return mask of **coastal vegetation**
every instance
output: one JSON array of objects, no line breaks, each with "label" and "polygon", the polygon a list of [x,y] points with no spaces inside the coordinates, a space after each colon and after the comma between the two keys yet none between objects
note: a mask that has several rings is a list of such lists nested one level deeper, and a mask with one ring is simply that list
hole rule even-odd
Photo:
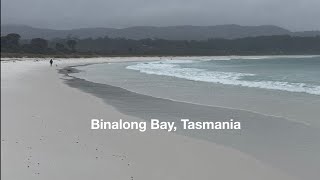
[{"label": "coastal vegetation", "polygon": [[234,39],[211,39],[198,41],[192,40],[175,40],[153,39],[145,39],[137,40],[121,38],[111,38],[107,37],[101,38],[90,38],[80,39],[72,37],[50,39],[36,38],[28,40],[22,39],[19,34],[12,33],[1,37],[1,56],[4,57],[24,56],[39,57],[47,56],[68,57],[113,56],[164,56],[168,55],[172,56],[189,55],[191,56],[202,55],[274,55],[307,54],[320,54],[320,36],[310,37],[298,37],[286,35],[263,36]]}]

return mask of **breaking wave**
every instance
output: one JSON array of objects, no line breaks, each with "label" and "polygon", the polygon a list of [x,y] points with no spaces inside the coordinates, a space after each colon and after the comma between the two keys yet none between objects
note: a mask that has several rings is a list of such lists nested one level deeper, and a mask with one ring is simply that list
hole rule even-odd
[{"label": "breaking wave", "polygon": [[214,83],[218,83],[228,85],[234,85],[248,87],[267,89],[275,90],[279,90],[291,92],[301,92],[316,95],[320,95],[320,86],[310,84],[302,83],[297,83],[277,81],[265,81],[243,80],[247,77],[253,77],[257,74],[245,73],[231,72],[209,71],[204,69],[192,68],[185,68],[180,66],[179,64],[184,63],[195,63],[200,61],[186,60],[166,60],[164,61],[150,62],[144,63],[140,63],[132,65],[126,67],[127,69],[134,70],[138,71],[142,73],[149,74],[175,77],[189,80],[207,82]]}]

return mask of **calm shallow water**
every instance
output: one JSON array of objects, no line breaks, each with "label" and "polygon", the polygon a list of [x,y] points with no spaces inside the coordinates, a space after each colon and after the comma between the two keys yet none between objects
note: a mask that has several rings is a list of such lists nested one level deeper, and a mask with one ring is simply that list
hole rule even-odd
[{"label": "calm shallow water", "polygon": [[[219,106],[237,109],[243,109],[269,115],[285,117],[290,120],[309,124],[320,127],[319,113],[320,101],[320,97],[317,90],[320,80],[319,69],[320,57],[294,57],[282,58],[262,57],[235,57],[232,59],[229,57],[215,57],[216,60],[191,58],[184,58],[181,60],[166,60],[153,62],[139,63],[126,63],[96,64],[88,66],[78,67],[78,69],[85,70],[75,76],[94,82],[103,83],[118,86],[139,93],[169,99],[180,101],[213,106]],[[307,84],[309,88],[299,87],[290,91],[276,89],[249,87],[241,85],[231,85],[219,83],[186,79],[173,76],[180,73],[184,76],[195,78],[209,79],[204,72],[216,73],[212,69],[227,73],[231,72],[231,76],[223,75],[220,81],[235,82],[245,82],[254,84],[258,81],[263,84],[268,85],[267,81],[272,82],[282,82],[284,78],[286,83],[275,87],[289,88],[288,83],[294,83]],[[227,80],[235,77],[234,73],[251,74],[255,74],[255,76],[235,76],[240,79],[232,80]],[[287,70],[273,70],[275,66],[281,66],[277,69],[285,69],[283,64],[291,64],[288,62],[293,62]],[[196,69],[195,73],[202,74],[203,78],[200,75],[190,76],[190,73],[184,73],[192,70],[189,69]],[[138,71],[130,69],[138,67],[144,71],[151,72],[153,74]],[[293,92],[298,90],[304,91],[309,90],[313,93],[301,92]],[[259,74],[268,74],[267,72],[275,71],[268,76]],[[200,65],[204,69],[212,68],[209,70],[199,70]],[[266,63],[270,68],[264,68]],[[155,73],[160,74],[162,73],[166,75],[156,75]],[[216,80],[218,75],[211,79]],[[306,63],[305,67],[300,64]],[[212,64],[207,67],[206,64]],[[163,66],[169,66],[165,69]],[[168,75],[169,72],[174,75]],[[184,67],[188,67],[186,71]],[[282,80],[278,77],[282,76]],[[300,66],[302,69],[298,70]]]},{"label": "calm shallow water", "polygon": [[[273,59],[269,57],[264,59],[238,59],[213,62],[208,59],[197,60],[192,58],[181,61],[169,60],[143,63],[139,62],[129,63],[98,64],[76,67],[84,71],[72,75],[86,80],[70,81],[71,85],[98,96],[123,113],[144,119],[157,118],[164,120],[177,121],[182,118],[188,118],[199,121],[223,121],[232,118],[242,122],[244,128],[239,132],[224,131],[220,132],[204,131],[184,131],[178,133],[210,141],[237,149],[271,165],[303,179],[313,178],[319,175],[317,170],[320,160],[318,154],[320,150],[320,128],[319,117],[320,97],[317,93],[301,92],[289,90],[247,86],[198,80],[194,80],[185,77],[190,77],[190,69],[200,73],[207,72],[214,73],[218,70],[227,74],[214,75],[215,78],[220,78],[229,80],[233,78],[234,81],[287,82],[286,86],[290,83],[306,84],[309,88],[313,86],[318,86],[318,79],[311,74],[318,74],[317,70],[319,58],[309,58],[303,67],[300,61],[306,58],[281,58]],[[287,70],[276,61],[283,61],[282,64],[286,64],[290,61],[294,64]],[[134,69],[138,67],[143,69],[144,73]],[[234,109],[219,108],[210,106],[220,106]],[[310,73],[303,73],[304,69],[309,69]],[[267,66],[273,70],[263,70]],[[180,73],[183,77],[175,77]],[[270,76],[267,71],[273,71]],[[285,118],[278,118],[273,116],[280,116]],[[242,74],[255,74],[248,76]],[[242,111],[237,109],[242,109],[250,111]],[[164,76],[159,74],[165,72]],[[278,68],[283,70],[274,70]],[[297,75],[296,79],[293,74]],[[189,103],[195,103],[199,105]]]}]

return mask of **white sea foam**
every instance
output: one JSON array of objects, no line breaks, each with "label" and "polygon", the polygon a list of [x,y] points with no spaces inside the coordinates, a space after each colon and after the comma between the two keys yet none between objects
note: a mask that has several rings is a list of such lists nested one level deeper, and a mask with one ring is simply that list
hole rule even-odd
[{"label": "white sea foam", "polygon": [[278,59],[282,59],[282,58],[286,59],[291,58],[289,59],[304,58],[309,58],[320,57],[319,55],[277,55],[273,55],[257,56],[242,56],[233,55],[229,56],[204,56],[186,57],[172,57],[174,58],[167,57],[163,57],[164,61],[170,61],[170,63],[191,63],[196,61],[200,61],[225,60],[229,60],[242,59],[249,60],[268,59],[273,59],[277,58]]},{"label": "white sea foam", "polygon": [[247,73],[228,72],[210,71],[202,69],[194,68],[182,68],[178,63],[193,63],[197,61],[185,60],[180,60],[174,61],[164,60],[166,61],[161,61],[144,63],[140,63],[128,66],[127,69],[136,70],[142,73],[158,75],[175,77],[189,80],[206,82],[226,84],[227,85],[235,85],[247,87],[261,88],[265,89],[278,90],[293,92],[300,92],[312,94],[316,95],[320,95],[320,86],[313,85],[302,83],[294,83],[278,81],[251,81],[243,80],[244,77],[255,76],[255,74]]}]

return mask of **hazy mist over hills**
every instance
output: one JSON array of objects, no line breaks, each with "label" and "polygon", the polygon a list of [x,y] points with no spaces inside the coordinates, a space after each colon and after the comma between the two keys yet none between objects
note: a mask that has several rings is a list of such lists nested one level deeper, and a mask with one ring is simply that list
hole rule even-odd
[{"label": "hazy mist over hills", "polygon": [[124,28],[138,26],[160,26],[160,27],[185,25],[204,26],[227,24],[236,24],[248,26],[265,25],[275,25],[293,31],[320,30],[320,13],[319,9],[320,5],[320,0],[1,0],[1,24],[22,24],[34,27],[54,29],[76,29],[86,27],[92,28],[99,27]]},{"label": "hazy mist over hills", "polygon": [[216,38],[233,39],[247,37],[279,35],[304,36],[320,36],[320,31],[314,31],[292,32],[286,29],[276,26],[269,25],[257,26],[224,25],[208,26],[173,26],[163,27],[141,26],[132,27],[120,29],[112,28],[86,28],[67,30],[59,30],[35,28],[30,26],[20,25],[2,25],[1,35],[5,35],[9,33],[17,33],[21,35],[23,39],[29,39],[38,37],[47,39],[60,38],[65,38],[69,36],[82,39],[85,38],[95,38],[107,36],[111,38],[143,39],[149,38],[156,39],[179,40],[206,40],[212,38]]}]

